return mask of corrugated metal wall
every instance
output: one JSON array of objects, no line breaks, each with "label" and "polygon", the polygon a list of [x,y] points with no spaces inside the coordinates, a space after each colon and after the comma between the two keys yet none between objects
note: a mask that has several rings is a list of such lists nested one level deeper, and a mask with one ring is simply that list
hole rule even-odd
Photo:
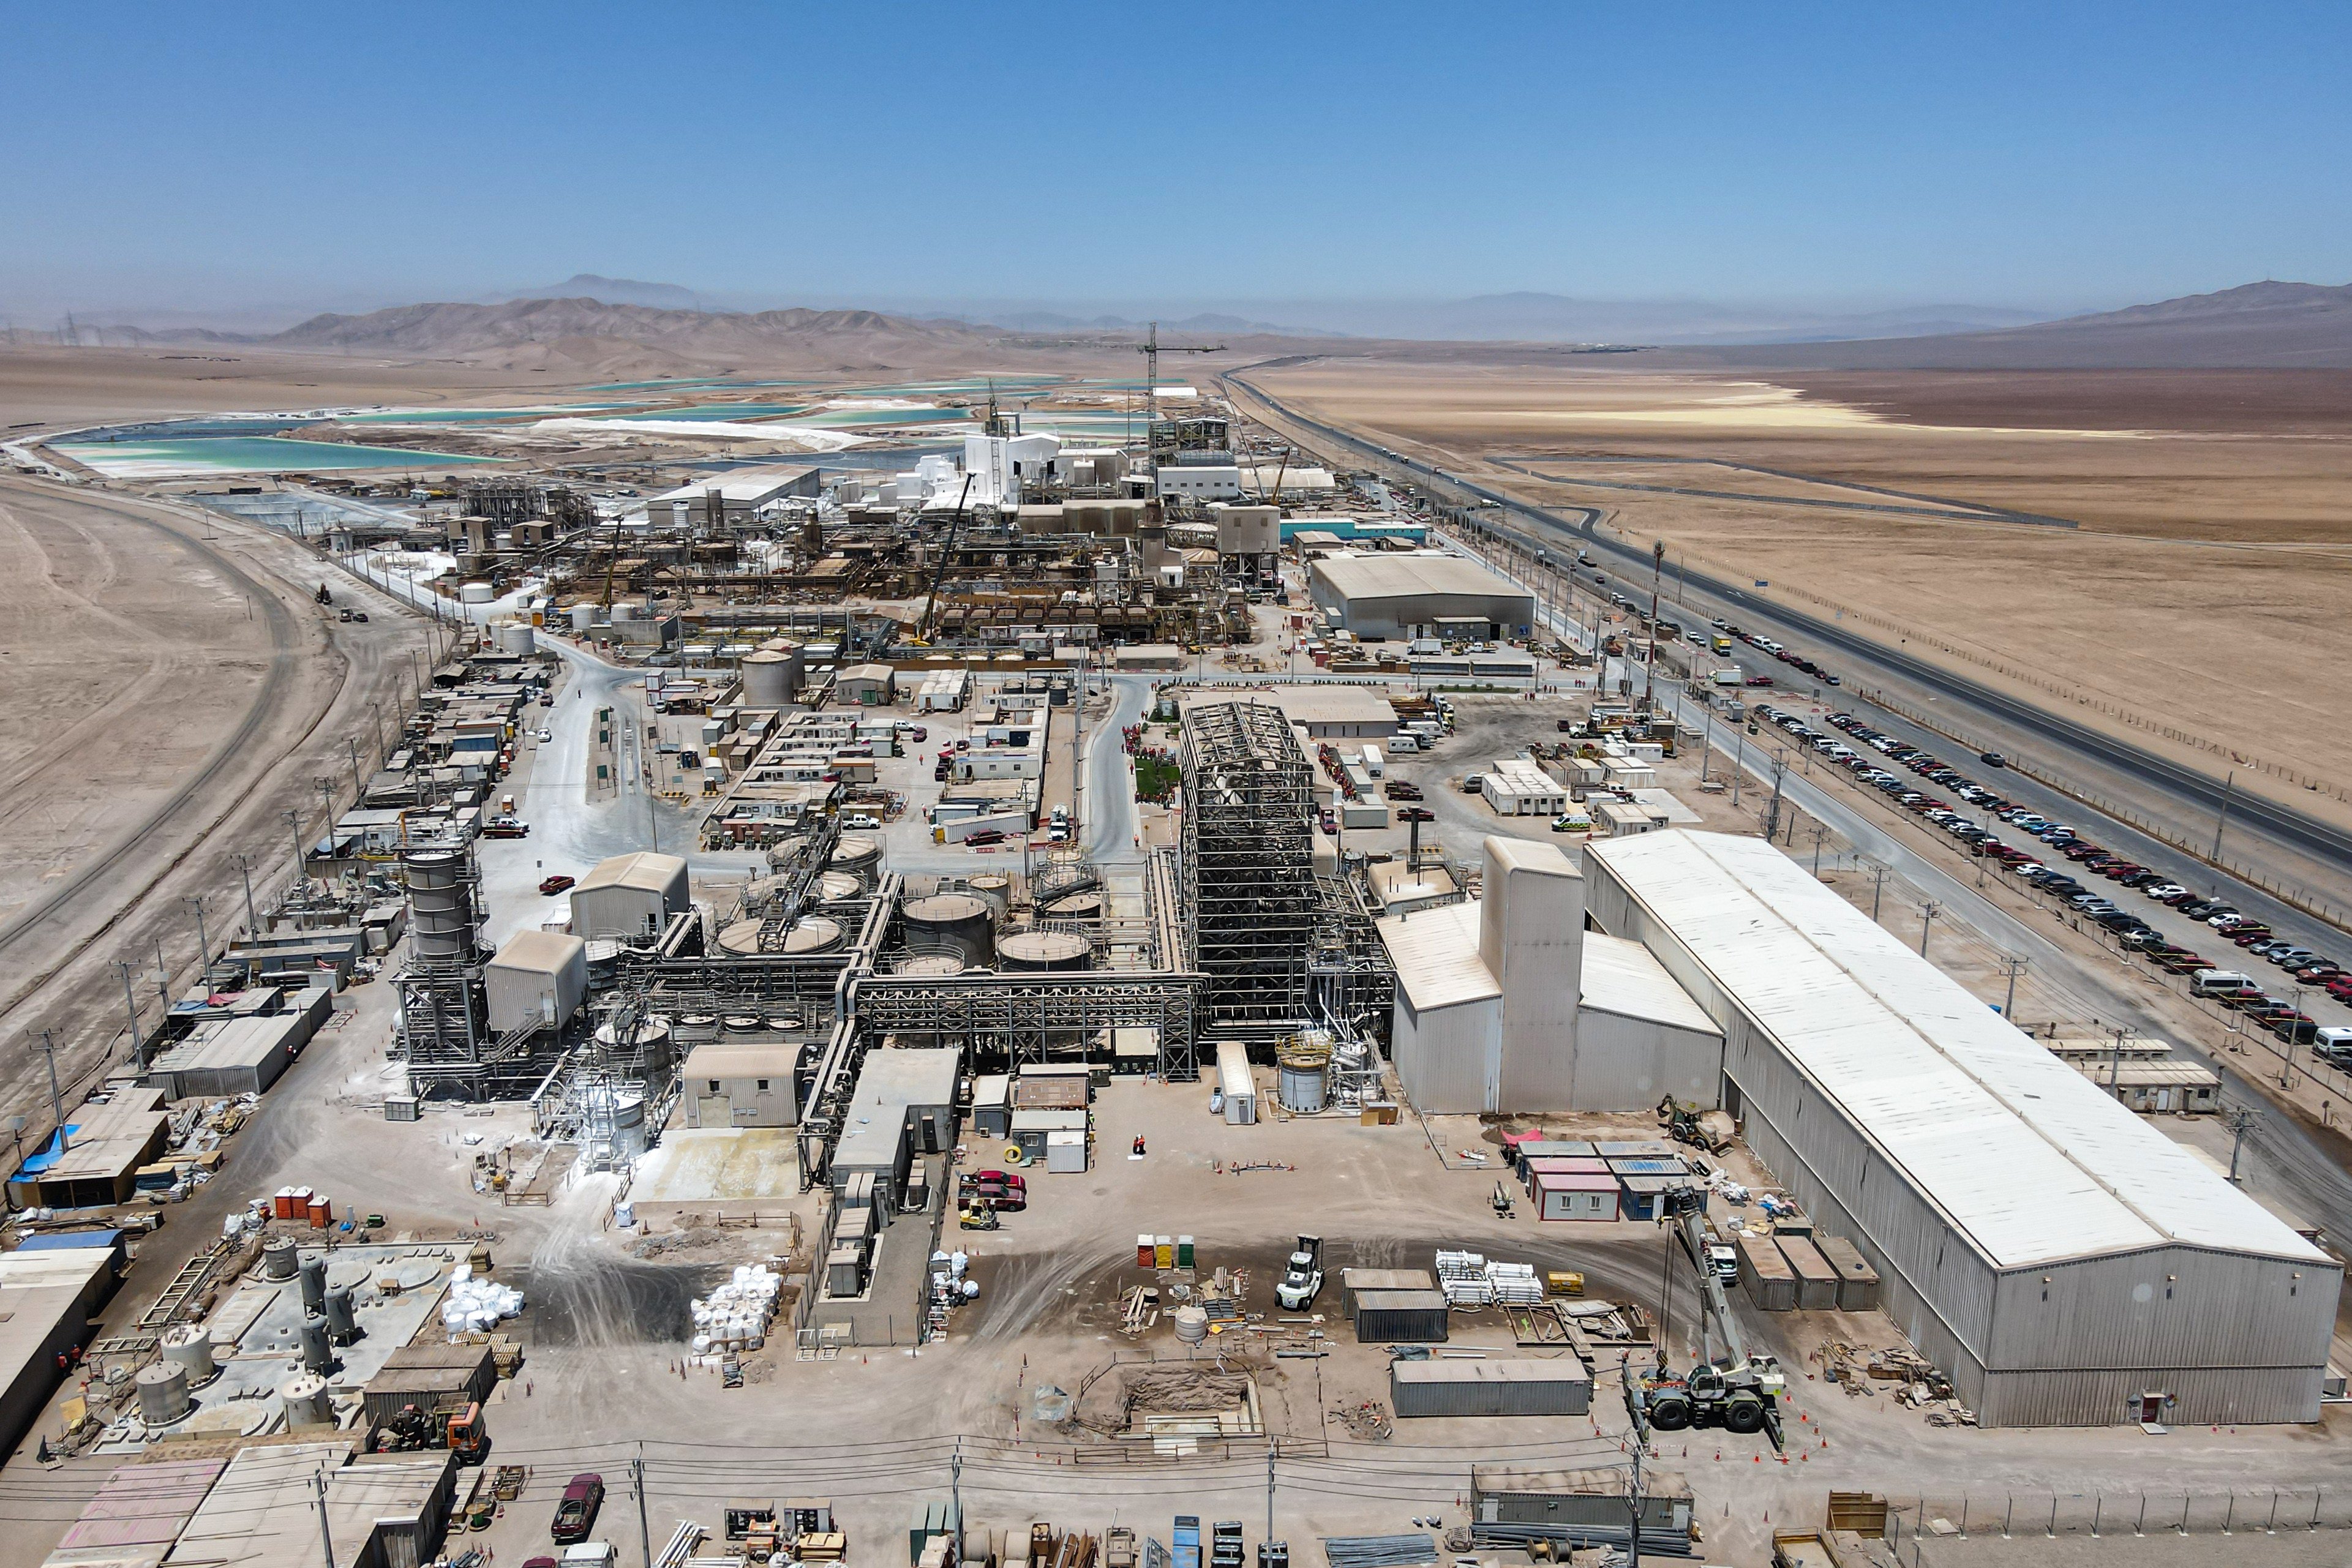
[{"label": "corrugated metal wall", "polygon": [[2264,1422],[2315,1420],[2322,1366],[2294,1364],[2326,1349],[2342,1282],[2340,1270],[2189,1248],[2166,1248],[2000,1273],[1763,1032],[1674,935],[1601,861],[1586,857],[1588,908],[1604,931],[1641,941],[1725,1031],[1724,1071],[1750,1148],[1824,1231],[1849,1237],[1882,1276],[1882,1306],[1916,1347],[1950,1375],[1960,1396],[1987,1425],[2077,1425],[2137,1419],[2125,1402],[2148,1391],[2174,1395],[2176,1420]]},{"label": "corrugated metal wall", "polygon": [[1499,998],[1415,1012],[1401,985],[1397,990],[1391,1055],[1411,1103],[1424,1114],[1478,1114],[1491,1108],[1490,1055],[1499,1051]]},{"label": "corrugated metal wall", "polygon": [[1714,1038],[1661,1023],[1586,1009],[1579,1014],[1574,1050],[1574,1076],[1571,1095],[1560,1107],[1582,1111],[1648,1111],[1666,1093],[1707,1108],[1718,1105],[1722,1080],[1720,1042]]}]

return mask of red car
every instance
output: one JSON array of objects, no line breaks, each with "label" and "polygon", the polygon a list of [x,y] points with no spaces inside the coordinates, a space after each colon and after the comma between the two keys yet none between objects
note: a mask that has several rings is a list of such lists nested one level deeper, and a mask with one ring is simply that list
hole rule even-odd
[{"label": "red car", "polygon": [[558,873],[544,878],[539,884],[540,894],[551,896],[570,890],[574,884],[575,879],[569,875]]},{"label": "red car", "polygon": [[996,844],[1003,841],[1006,836],[1004,832],[999,830],[989,829],[976,831],[966,836],[962,841],[968,846],[979,847]]}]

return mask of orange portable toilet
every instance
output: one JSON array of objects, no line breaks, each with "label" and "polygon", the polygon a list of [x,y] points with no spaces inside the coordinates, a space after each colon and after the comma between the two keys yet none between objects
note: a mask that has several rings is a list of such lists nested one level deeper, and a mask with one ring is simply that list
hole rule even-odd
[{"label": "orange portable toilet", "polygon": [[289,1186],[278,1190],[273,1198],[273,1214],[276,1218],[288,1219],[295,1218],[293,1200],[294,1189]]},{"label": "orange portable toilet", "polygon": [[311,1197],[307,1203],[307,1214],[310,1228],[323,1229],[328,1228],[331,1219],[331,1206],[329,1200],[322,1197]]}]

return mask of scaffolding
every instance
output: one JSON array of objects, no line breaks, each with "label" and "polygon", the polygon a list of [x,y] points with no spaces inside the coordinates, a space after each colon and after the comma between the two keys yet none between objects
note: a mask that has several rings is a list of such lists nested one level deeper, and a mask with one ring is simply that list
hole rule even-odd
[{"label": "scaffolding", "polygon": [[1203,975],[1202,1021],[1213,1033],[1279,1037],[1306,1019],[1318,915],[1324,904],[1313,870],[1314,788],[1312,772],[1282,709],[1271,706],[1237,702],[1197,706],[1186,715],[1181,759],[1183,796],[1180,903],[1189,967]]}]

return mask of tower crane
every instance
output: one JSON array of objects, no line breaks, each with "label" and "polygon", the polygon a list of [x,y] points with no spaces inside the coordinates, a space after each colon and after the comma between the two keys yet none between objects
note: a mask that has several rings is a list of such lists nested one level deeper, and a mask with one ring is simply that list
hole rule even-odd
[{"label": "tower crane", "polygon": [[1201,354],[1223,351],[1225,345],[1182,347],[1160,345],[1157,337],[1157,322],[1150,322],[1145,342],[1125,345],[1144,355],[1147,362],[1146,389],[1147,422],[1156,421],[1156,387],[1158,357],[1162,352],[1173,354]]}]

